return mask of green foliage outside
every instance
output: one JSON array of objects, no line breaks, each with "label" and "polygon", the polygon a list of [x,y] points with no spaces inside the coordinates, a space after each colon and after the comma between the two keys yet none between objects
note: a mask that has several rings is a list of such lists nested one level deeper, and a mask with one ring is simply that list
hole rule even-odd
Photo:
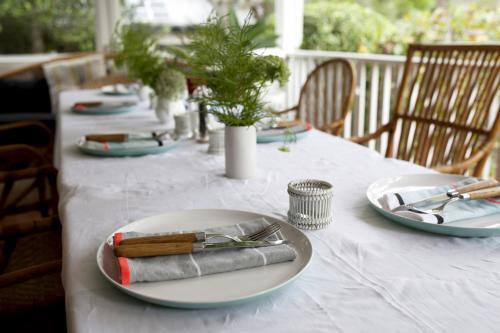
[{"label": "green foliage outside", "polygon": [[[342,51],[399,54],[405,54],[407,43],[416,42],[433,42],[452,41],[483,42],[500,40],[500,7],[497,0],[349,0],[305,0],[304,35],[303,48]],[[0,54],[21,53],[92,51],[95,46],[95,23],[94,0],[0,0]],[[256,40],[262,46],[272,46],[275,38],[274,30],[273,1],[267,0],[263,3],[264,9],[257,18]]]},{"label": "green foliage outside", "polygon": [[[254,48],[261,48],[272,47],[276,46],[276,40],[279,36],[275,33],[274,26],[274,16],[268,15],[259,20],[254,24],[252,25],[252,29],[248,31],[248,37],[251,41]],[[235,13],[232,9],[227,16],[227,24],[232,28],[241,30],[242,26],[239,22]]]},{"label": "green foliage outside", "polygon": [[498,41],[500,37],[500,7],[494,1],[482,0],[468,3],[450,1],[447,6],[436,6],[435,0],[396,0],[392,1],[376,0],[365,0],[332,2],[328,0],[306,0],[305,11],[303,48],[308,49],[397,54],[405,54],[408,43],[417,42],[447,42],[454,41],[477,42]]},{"label": "green foliage outside", "polygon": [[341,3],[326,1],[316,1],[311,3],[307,3],[304,18],[304,36],[302,48],[309,49],[350,51],[355,52],[368,52],[379,49],[380,45],[386,45],[394,40],[397,35],[397,29],[386,18],[369,8],[361,6],[355,3]]},{"label": "green foliage outside", "polygon": [[213,114],[227,126],[251,126],[268,115],[263,109],[262,94],[268,83],[276,81],[283,85],[288,79],[290,73],[286,64],[281,58],[274,56],[263,56],[256,53],[257,44],[254,38],[256,34],[256,26],[249,24],[248,18],[243,25],[227,23],[225,18],[211,18],[207,23],[199,26],[190,37],[191,42],[185,46],[185,51],[176,50],[177,55],[183,58],[188,66],[189,75],[203,82],[208,89],[197,99],[209,106],[209,112]]},{"label": "green foliage outside", "polygon": [[17,53],[65,52],[94,50],[94,41],[95,37],[94,28],[95,14],[92,0],[0,0],[0,54]]},{"label": "green foliage outside", "polygon": [[115,62],[118,67],[126,67],[131,78],[139,80],[145,85],[150,86],[155,92],[157,96],[171,100],[178,98],[186,89],[186,77],[172,65],[165,63],[165,53],[159,50],[154,26],[137,23],[124,25],[118,25],[111,46],[116,55]]}]

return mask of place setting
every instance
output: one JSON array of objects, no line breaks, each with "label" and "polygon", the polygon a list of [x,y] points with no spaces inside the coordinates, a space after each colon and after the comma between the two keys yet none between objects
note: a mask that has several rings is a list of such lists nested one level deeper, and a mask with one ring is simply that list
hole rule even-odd
[{"label": "place setting", "polygon": [[484,237],[500,235],[500,185],[496,180],[444,174],[416,174],[381,179],[370,185],[366,193],[368,199],[372,207],[388,219],[407,226],[425,231],[446,235],[464,237]]},{"label": "place setting", "polygon": [[90,134],[83,137],[78,141],[77,146],[79,150],[85,154],[102,157],[126,157],[139,156],[164,153],[177,147],[184,139],[180,136],[176,135],[173,131],[164,130],[162,131],[138,132],[124,133]]},{"label": "place setting", "polygon": [[113,232],[100,246],[97,253],[97,262],[101,272],[116,288],[134,297],[160,305],[184,308],[200,308],[221,307],[249,301],[262,297],[292,282],[308,267],[313,255],[312,245],[303,230],[316,230],[326,228],[333,219],[333,186],[327,182],[311,179],[291,181],[288,186],[290,202],[288,222],[275,217],[254,212],[214,209],[198,209],[169,212],[135,221]]},{"label": "place setting", "polygon": [[82,115],[91,115],[95,116],[104,115],[112,115],[117,114],[128,113],[134,111],[138,108],[139,102],[135,101],[83,101],[74,103],[70,110],[71,112]]}]

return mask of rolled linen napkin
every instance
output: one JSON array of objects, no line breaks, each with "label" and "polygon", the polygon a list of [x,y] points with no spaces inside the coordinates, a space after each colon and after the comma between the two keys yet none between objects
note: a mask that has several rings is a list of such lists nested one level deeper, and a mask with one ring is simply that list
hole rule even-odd
[{"label": "rolled linen napkin", "polygon": [[[400,216],[424,222],[441,224],[471,218],[495,214],[500,213],[500,197],[491,199],[466,201],[458,201],[446,206],[442,214],[431,214],[419,213],[407,210],[398,211],[393,213]],[[436,187],[431,189],[399,193],[394,193],[386,194],[378,199],[383,209],[389,211],[401,205],[408,204],[437,195],[446,193],[448,190],[475,183],[481,181],[475,178],[467,178],[467,179],[448,185]],[[418,210],[429,210],[439,205],[433,204],[429,206],[418,206]]]},{"label": "rolled linen napkin", "polygon": [[[189,254],[136,258],[115,257],[112,250],[105,249],[105,261],[110,262],[110,257],[114,257],[113,261],[117,267],[105,269],[109,271],[114,270],[117,282],[126,285],[137,282],[163,281],[188,278],[267,265],[294,260],[297,254],[291,246],[284,244],[275,246],[244,249],[235,249],[208,251]],[[235,225],[204,230],[209,233],[219,233],[231,235],[240,235],[252,233],[260,230],[271,223],[262,218],[257,220],[250,221]],[[158,235],[162,234],[148,234],[133,232],[117,233],[113,236],[114,245],[118,245],[122,240],[135,237]],[[209,239],[208,242],[228,242],[225,238]],[[267,239],[279,239],[280,233],[273,235]]]}]

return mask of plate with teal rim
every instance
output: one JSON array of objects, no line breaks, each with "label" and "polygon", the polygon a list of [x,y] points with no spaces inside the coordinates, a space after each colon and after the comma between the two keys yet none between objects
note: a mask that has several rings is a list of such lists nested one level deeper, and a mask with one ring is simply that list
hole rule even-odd
[{"label": "plate with teal rim", "polygon": [[84,115],[109,115],[127,113],[136,110],[138,103],[125,103],[122,105],[117,106],[111,105],[106,105],[99,106],[85,107],[79,108],[71,107],[71,112]]},{"label": "plate with teal rim", "polygon": [[[207,209],[175,211],[142,219],[131,223],[113,232],[100,246],[97,252],[97,264],[102,274],[115,287],[121,291],[144,301],[164,306],[189,309],[212,308],[232,306],[262,298],[288,285],[301,275],[309,265],[313,253],[311,243],[303,232],[286,222],[277,218],[252,212],[229,210]],[[282,235],[293,244],[297,254],[296,259],[292,261],[252,268],[191,278],[158,282],[145,282],[123,285],[112,279],[113,273],[104,267],[103,263],[105,244],[112,244],[112,235],[117,232],[134,231],[150,233],[163,232],[172,232],[182,230],[201,230],[211,227],[227,226],[264,217],[270,223],[280,223]]]},{"label": "plate with teal rim", "polygon": [[371,205],[376,211],[392,221],[413,228],[428,232],[451,236],[464,237],[483,237],[496,236],[500,235],[500,215],[496,214],[441,224],[434,224],[415,220],[395,214],[382,208],[377,199],[388,193],[399,193],[420,190],[429,189],[433,187],[446,185],[452,183],[462,180],[468,177],[458,175],[440,174],[414,174],[386,178],[378,180],[370,185],[366,193],[368,199]]},{"label": "plate with teal rim", "polygon": [[86,142],[85,137],[81,137],[77,144],[78,149],[82,152],[88,155],[96,156],[101,157],[131,157],[148,155],[165,153],[176,148],[183,140],[176,140],[160,146],[160,145],[153,147],[146,147],[124,148],[103,150],[103,149],[92,148],[85,145]]},{"label": "plate with teal rim", "polygon": [[287,140],[289,141],[294,139],[298,140],[302,139],[308,135],[310,131],[310,129],[296,133],[293,134],[295,135],[289,135],[290,139],[288,139],[286,135],[281,134],[275,135],[260,135],[257,131],[257,143],[266,143],[279,142],[283,142]]},{"label": "plate with teal rim", "polygon": [[129,96],[137,94],[137,92],[131,85],[121,84],[117,84],[115,85],[108,85],[101,88],[101,93],[106,95],[113,96]]}]

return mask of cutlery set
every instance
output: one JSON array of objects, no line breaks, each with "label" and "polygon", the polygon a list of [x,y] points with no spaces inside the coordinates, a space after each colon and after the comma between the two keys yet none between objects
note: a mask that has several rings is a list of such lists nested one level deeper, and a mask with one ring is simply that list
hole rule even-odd
[{"label": "cutlery set", "polygon": [[[114,248],[115,255],[119,257],[127,257],[131,258],[138,257],[147,257],[164,255],[183,254],[193,253],[211,250],[231,249],[242,248],[254,248],[281,245],[289,242],[285,240],[264,240],[269,236],[273,235],[281,229],[279,223],[273,223],[265,228],[251,234],[240,236],[233,236],[224,234],[220,234],[200,232],[140,237],[136,237],[122,240],[119,245]],[[226,238],[230,241],[214,243],[206,242],[212,238]]]},{"label": "cutlery set", "polygon": [[[423,214],[442,214],[446,206],[456,202],[463,201],[488,199],[500,196],[500,186],[496,180],[488,179],[472,184],[467,185],[450,190],[445,193],[411,203],[401,205],[391,210],[392,213],[403,211],[410,211]],[[432,208],[426,209],[424,208],[433,205],[437,205]]]},{"label": "cutlery set", "polygon": [[151,131],[153,132],[133,133],[123,133],[101,134],[90,134],[85,136],[86,141],[107,142],[125,142],[135,140],[163,140],[168,136],[169,132],[167,131]]}]

